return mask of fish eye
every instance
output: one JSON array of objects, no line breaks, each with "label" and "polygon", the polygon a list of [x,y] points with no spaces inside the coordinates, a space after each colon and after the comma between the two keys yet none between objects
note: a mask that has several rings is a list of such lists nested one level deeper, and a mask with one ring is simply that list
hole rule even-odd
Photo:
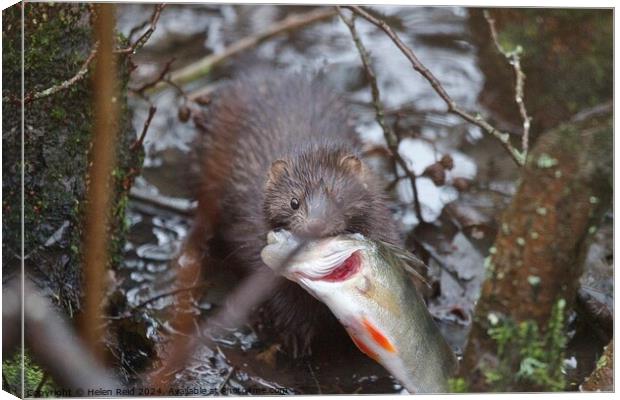
[{"label": "fish eye", "polygon": [[290,205],[293,210],[297,210],[299,208],[300,204],[298,199],[296,198],[292,198],[290,204]]}]

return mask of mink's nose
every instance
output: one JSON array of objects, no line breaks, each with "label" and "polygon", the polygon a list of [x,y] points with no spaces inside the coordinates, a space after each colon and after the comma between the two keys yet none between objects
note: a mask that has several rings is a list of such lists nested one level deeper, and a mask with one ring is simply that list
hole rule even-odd
[{"label": "mink's nose", "polygon": [[324,219],[314,218],[308,220],[305,229],[308,236],[313,237],[322,237],[328,234],[328,227]]},{"label": "mink's nose", "polygon": [[324,237],[329,236],[341,229],[342,211],[324,191],[320,191],[312,195],[307,201],[307,215],[303,233],[311,237]]}]

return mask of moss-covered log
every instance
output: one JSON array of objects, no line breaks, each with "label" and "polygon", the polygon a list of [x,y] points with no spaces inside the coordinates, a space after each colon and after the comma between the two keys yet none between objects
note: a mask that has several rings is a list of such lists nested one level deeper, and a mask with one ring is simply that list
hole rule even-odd
[{"label": "moss-covered log", "polygon": [[[87,174],[93,127],[91,65],[84,77],[52,95],[27,101],[25,106],[24,157],[25,178],[24,185],[25,269],[71,317],[80,308],[82,217],[86,190]],[[24,64],[25,94],[28,99],[75,76],[83,67],[93,48],[93,40],[90,8],[87,4],[25,3],[24,18],[25,42]],[[20,227],[21,103],[21,3],[3,11],[3,192],[3,277],[5,281],[20,268]],[[123,226],[127,171],[140,165],[140,154],[128,150],[135,136],[132,131],[124,99],[119,99],[123,109],[118,146],[118,166],[115,171],[116,182],[113,219],[110,234],[112,239],[111,258],[116,263],[120,256]],[[122,65],[119,80],[124,87],[128,77],[126,65]]]},{"label": "moss-covered log", "polygon": [[[92,88],[93,63],[87,61],[94,53],[93,22],[96,17],[88,4],[46,3],[21,3],[3,11],[3,182],[3,284],[19,272],[21,265],[21,157],[22,135],[21,126],[22,10],[24,6],[24,56],[25,116],[23,137],[24,155],[24,263],[27,274],[59,307],[70,318],[80,310],[82,292],[82,243],[88,168],[92,153],[93,116],[94,92]],[[131,183],[142,163],[142,149],[129,150],[135,138],[124,94],[129,75],[129,59],[124,56],[119,59],[118,81],[122,95],[117,100],[121,108],[118,133],[117,164],[112,174],[114,178],[111,215],[109,231],[110,239],[109,258],[111,267],[120,263],[125,227],[125,208]],[[5,368],[19,368],[19,362],[15,365],[9,360],[3,360]],[[126,43],[119,37],[117,47],[125,47]],[[2,382],[17,389],[18,382]],[[27,366],[27,374],[37,368]]]},{"label": "moss-covered log", "polygon": [[564,314],[574,302],[589,239],[595,231],[602,213],[610,208],[612,193],[612,116],[607,112],[603,114],[565,124],[541,136],[529,157],[516,194],[511,204],[502,217],[501,228],[486,264],[488,274],[476,309],[473,323],[461,370],[472,391],[503,390],[507,391],[558,390],[563,387],[562,352],[565,343],[563,329]]},{"label": "moss-covered log", "polygon": [[614,389],[614,357],[613,353],[614,345],[613,339],[605,348],[603,355],[599,358],[596,368],[580,387],[580,391],[607,391],[612,392]]}]

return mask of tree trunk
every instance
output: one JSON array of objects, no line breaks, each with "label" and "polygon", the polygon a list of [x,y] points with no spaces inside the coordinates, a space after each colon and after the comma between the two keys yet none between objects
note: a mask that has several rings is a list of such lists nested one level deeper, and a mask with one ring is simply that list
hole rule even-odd
[{"label": "tree trunk", "polygon": [[[72,317],[80,308],[81,288],[82,226],[93,125],[93,96],[91,72],[95,63],[91,63],[87,74],[67,87],[51,95],[26,102],[24,132],[24,238],[25,267],[28,274],[53,297],[68,316]],[[41,93],[74,77],[82,68],[94,45],[91,23],[91,12],[88,4],[34,3],[27,2],[15,5],[3,11],[3,194],[3,282],[7,281],[20,270],[21,236],[21,69],[21,10],[24,6],[24,88],[26,97]],[[141,151],[130,151],[129,147],[135,138],[124,96],[120,99],[121,113],[117,153],[117,167],[114,172],[114,181],[110,232],[110,259],[113,264],[121,260],[126,198],[130,184],[127,180],[141,165]],[[119,80],[123,95],[128,77],[127,58],[119,59]]]},{"label": "tree trunk", "polygon": [[[94,17],[88,4],[22,2],[3,11],[3,90],[2,94],[3,116],[3,244],[3,285],[21,272],[22,144],[24,151],[24,262],[26,273],[70,319],[80,310],[82,294],[82,261],[83,217],[86,207],[87,174],[92,148],[94,93],[92,86],[93,62],[81,76],[86,61],[92,54],[94,43],[91,23]],[[117,100],[121,108],[117,141],[117,163],[113,173],[109,234],[109,266],[115,266],[120,262],[123,250],[127,196],[132,182],[142,165],[143,149],[129,150],[135,137],[126,103],[125,93],[129,74],[129,58],[125,56],[119,58],[118,82],[121,95]],[[2,383],[14,389],[19,388],[21,361],[19,357],[9,361],[5,356],[3,366],[15,372]],[[25,97],[23,143],[21,122],[22,46],[22,22],[24,31],[24,87]],[[24,359],[27,378],[41,373],[27,355]],[[19,337],[19,325],[5,327],[6,334]],[[26,390],[34,390],[39,381],[26,380]],[[116,47],[125,47],[120,39]],[[22,299],[7,299],[18,302]]]},{"label": "tree trunk", "polygon": [[612,192],[612,116],[609,111],[575,119],[541,136],[528,158],[517,192],[511,204],[502,217],[499,233],[486,261],[488,276],[482,288],[460,373],[468,381],[470,391],[509,391],[558,390],[563,387],[563,376],[561,372],[562,352],[565,343],[563,329],[563,316],[574,301],[589,239],[595,231],[602,213],[609,209]]},{"label": "tree trunk", "polygon": [[614,376],[613,372],[614,364],[614,358],[613,353],[614,343],[613,340],[605,347],[605,351],[597,363],[597,367],[593,372],[580,387],[580,391],[606,391],[610,392],[614,390]]}]

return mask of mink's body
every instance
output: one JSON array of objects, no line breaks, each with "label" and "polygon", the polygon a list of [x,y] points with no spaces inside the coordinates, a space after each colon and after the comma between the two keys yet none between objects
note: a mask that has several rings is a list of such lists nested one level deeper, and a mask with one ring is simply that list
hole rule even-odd
[{"label": "mink's body", "polygon": [[[266,267],[261,261],[260,252],[265,245],[268,230],[284,228],[300,234],[330,236],[345,232],[359,232],[368,237],[397,244],[401,243],[380,184],[359,158],[361,145],[348,120],[348,112],[342,99],[317,79],[311,79],[303,75],[256,72],[235,80],[217,93],[206,117],[195,120],[202,133],[201,142],[202,183],[196,223],[209,219],[214,227],[211,252],[226,262],[221,264],[249,271]],[[264,305],[265,315],[276,331],[282,333],[285,344],[295,356],[307,354],[314,339],[344,332],[327,308],[293,283],[282,280],[278,290]]]}]

